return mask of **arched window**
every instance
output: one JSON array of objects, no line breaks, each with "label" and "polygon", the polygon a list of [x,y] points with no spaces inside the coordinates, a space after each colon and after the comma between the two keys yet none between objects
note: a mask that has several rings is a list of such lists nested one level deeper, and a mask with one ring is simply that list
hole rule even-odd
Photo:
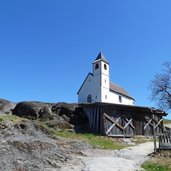
[{"label": "arched window", "polygon": [[104,64],[104,69],[107,70],[107,66],[108,65]]},{"label": "arched window", "polygon": [[122,103],[122,98],[123,97],[119,96],[119,102]]},{"label": "arched window", "polygon": [[89,94],[87,97],[87,101],[88,103],[92,103],[92,96]]},{"label": "arched window", "polygon": [[95,69],[98,69],[99,68],[99,64],[98,63],[95,65]]}]

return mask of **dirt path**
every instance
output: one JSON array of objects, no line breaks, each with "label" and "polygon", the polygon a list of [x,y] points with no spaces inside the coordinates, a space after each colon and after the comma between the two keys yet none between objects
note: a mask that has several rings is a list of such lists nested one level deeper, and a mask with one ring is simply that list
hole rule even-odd
[{"label": "dirt path", "polygon": [[153,148],[154,148],[153,142],[148,142],[136,146],[127,148],[122,150],[115,150],[111,151],[107,150],[97,150],[87,151],[84,153],[85,157],[77,157],[75,161],[75,164],[68,166],[62,169],[61,171],[110,171],[132,171],[143,170],[140,166],[143,162],[149,158],[148,155],[153,152]]}]

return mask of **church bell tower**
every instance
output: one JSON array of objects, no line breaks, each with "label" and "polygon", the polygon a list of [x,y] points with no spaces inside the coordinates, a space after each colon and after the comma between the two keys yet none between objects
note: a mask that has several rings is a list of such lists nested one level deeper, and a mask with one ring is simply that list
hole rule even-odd
[{"label": "church bell tower", "polygon": [[93,74],[95,81],[95,87],[94,87],[98,92],[98,96],[100,97],[100,101],[98,102],[108,102],[109,86],[110,82],[109,69],[109,64],[105,57],[104,56],[102,52],[101,51],[93,63]]}]

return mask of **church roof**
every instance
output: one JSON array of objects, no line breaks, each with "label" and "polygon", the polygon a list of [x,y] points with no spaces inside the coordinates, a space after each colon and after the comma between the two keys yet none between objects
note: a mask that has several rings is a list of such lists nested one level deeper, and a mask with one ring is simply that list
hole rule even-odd
[{"label": "church roof", "polygon": [[110,90],[117,93],[132,99],[134,100],[134,98],[130,96],[128,92],[126,90],[114,83],[110,82]]},{"label": "church roof", "polygon": [[104,62],[108,63],[107,59],[105,57],[102,52],[100,52],[96,59],[95,60],[95,61],[100,60],[104,61]]}]

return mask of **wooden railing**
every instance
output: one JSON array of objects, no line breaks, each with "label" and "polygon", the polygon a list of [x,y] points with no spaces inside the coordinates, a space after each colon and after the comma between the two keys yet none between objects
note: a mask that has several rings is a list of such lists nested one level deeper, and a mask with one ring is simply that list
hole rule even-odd
[{"label": "wooden railing", "polygon": [[160,136],[159,134],[159,150],[171,150],[171,128],[167,128],[166,126],[164,133],[163,132]]}]

